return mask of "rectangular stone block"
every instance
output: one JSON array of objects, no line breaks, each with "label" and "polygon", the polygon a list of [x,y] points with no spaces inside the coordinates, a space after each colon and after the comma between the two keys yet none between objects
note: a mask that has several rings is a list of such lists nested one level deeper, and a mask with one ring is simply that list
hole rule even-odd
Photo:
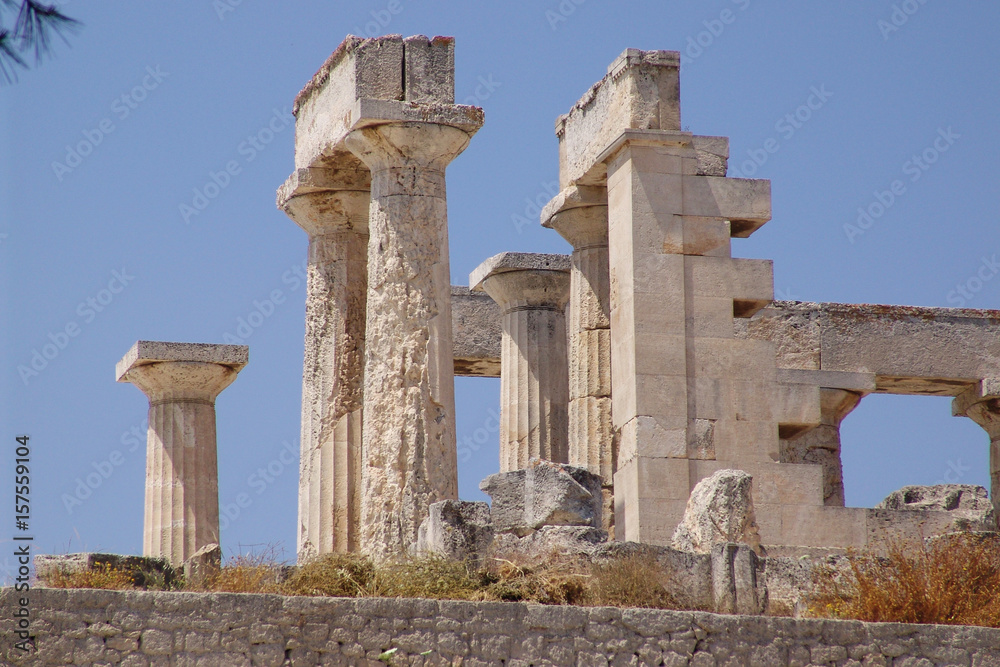
[{"label": "rectangular stone block", "polygon": [[680,53],[671,51],[642,51],[628,48],[609,66],[607,75],[587,92],[568,113],[557,120],[556,133],[560,142],[560,185],[564,188],[571,184],[600,185],[605,172],[597,157],[625,130],[632,128],[641,129],[680,130],[679,72]]},{"label": "rectangular stone block", "polygon": [[729,155],[729,137],[702,136],[696,135],[691,138],[697,156],[697,174],[700,175],[726,177]]},{"label": "rectangular stone block", "polygon": [[771,194],[770,181],[762,179],[743,179],[707,176],[686,176],[684,180],[684,215],[715,217],[730,220],[733,237],[742,238],[748,237],[771,218]]},{"label": "rectangular stone block", "polygon": [[716,421],[714,432],[714,446],[717,459],[722,460],[746,462],[770,462],[779,460],[779,431],[776,423],[767,421],[737,421],[730,417]]},{"label": "rectangular stone block", "polygon": [[694,375],[700,377],[725,378],[764,381],[774,381],[776,372],[773,362],[773,345],[765,341],[712,338],[694,338],[688,342],[693,347]]},{"label": "rectangular stone block", "polygon": [[734,338],[734,330],[733,299],[725,297],[714,297],[692,296],[687,301],[688,305],[687,314],[690,335],[701,338],[720,338],[730,339]]},{"label": "rectangular stone block", "polygon": [[454,104],[454,51],[455,41],[453,37],[436,37],[432,39],[419,35],[403,39],[404,67],[404,99],[408,102]]},{"label": "rectangular stone block", "polygon": [[687,438],[688,420],[685,415],[654,416],[640,415],[631,419],[620,428],[618,461],[620,466],[625,462],[639,457],[670,458],[683,459],[687,457]]},{"label": "rectangular stone block", "polygon": [[663,253],[691,255],[730,256],[731,240],[729,221],[712,218],[678,215],[674,215],[669,219],[659,223],[663,231]]},{"label": "rectangular stone block", "polygon": [[581,331],[570,334],[569,395],[570,399],[588,396],[601,396],[610,397],[612,384],[611,371],[611,329],[607,328]]},{"label": "rectangular stone block", "polygon": [[814,547],[865,549],[869,543],[866,528],[866,510],[859,508],[800,506],[784,505],[781,509],[782,519],[780,535],[770,543]]},{"label": "rectangular stone block", "polygon": [[248,364],[248,346],[236,345],[166,342],[141,340],[136,342],[116,365],[116,380],[122,382],[126,373],[136,366],[167,361],[181,361],[211,363],[229,366],[238,371]]},{"label": "rectangular stone block", "polygon": [[684,258],[686,276],[693,294],[699,296],[728,297],[738,301],[756,302],[765,305],[769,304],[773,298],[773,262],[769,260],[689,256]]},{"label": "rectangular stone block", "polygon": [[779,384],[760,382],[749,380],[733,380],[733,393],[736,420],[753,421],[772,421],[778,424],[817,425],[821,422],[819,386],[802,384]]}]

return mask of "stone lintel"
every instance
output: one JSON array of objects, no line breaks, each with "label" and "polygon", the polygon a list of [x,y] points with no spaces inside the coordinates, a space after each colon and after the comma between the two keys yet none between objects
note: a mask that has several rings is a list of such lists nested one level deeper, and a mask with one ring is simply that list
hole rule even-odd
[{"label": "stone lintel", "polygon": [[248,363],[248,346],[238,345],[164,342],[140,340],[136,342],[120,361],[116,364],[116,381],[121,382],[130,382],[126,377],[128,372],[137,366],[163,362],[193,362],[212,363],[227,366],[238,372]]},{"label": "stone lintel", "polygon": [[874,374],[800,369],[784,369],[778,368],[775,377],[780,384],[804,384],[832,389],[841,389],[855,392],[865,395],[876,391],[876,380]]},{"label": "stone lintel", "polygon": [[673,51],[646,51],[628,49],[611,63],[605,76],[588,90],[565,116],[560,116],[556,123],[556,133],[560,142],[560,183],[562,187],[576,183],[597,185],[605,177],[596,157],[625,129],[681,130],[679,77],[680,53]]},{"label": "stone lintel", "polygon": [[501,369],[502,314],[499,305],[483,291],[471,292],[468,287],[451,285],[452,303],[454,356],[455,376],[499,377]]},{"label": "stone lintel", "polygon": [[404,39],[400,34],[367,39],[348,36],[296,98],[292,111],[296,116],[295,163],[297,167],[328,167],[342,162],[348,152],[343,143],[344,137],[354,129],[381,122],[425,122],[455,125],[471,133],[482,124],[482,109],[454,104],[454,38],[415,36]]},{"label": "stone lintel", "polygon": [[483,283],[487,278],[502,273],[525,270],[538,271],[553,271],[569,273],[570,269],[570,260],[569,255],[533,253],[504,252],[493,256],[486,260],[469,275],[470,290],[476,292],[484,290]]}]

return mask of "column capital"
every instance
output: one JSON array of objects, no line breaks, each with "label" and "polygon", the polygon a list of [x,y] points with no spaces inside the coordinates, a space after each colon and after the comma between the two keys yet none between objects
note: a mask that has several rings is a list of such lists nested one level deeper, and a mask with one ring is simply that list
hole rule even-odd
[{"label": "column capital", "polygon": [[575,250],[593,246],[608,246],[608,213],[607,188],[600,186],[578,186],[574,185],[561,190],[541,211],[541,223],[543,227],[555,230],[573,246]]},{"label": "column capital", "polygon": [[570,259],[567,255],[549,254],[504,252],[487,259],[470,274],[470,290],[475,291],[485,291],[505,312],[515,307],[563,309],[569,297],[570,279]]},{"label": "column capital", "polygon": [[116,365],[116,378],[118,382],[132,383],[147,395],[151,404],[176,401],[198,401],[212,404],[219,393],[235,380],[238,373],[248,362],[248,346],[138,341]]},{"label": "column capital", "polygon": [[952,415],[957,416],[967,416],[982,427],[992,439],[1000,439],[1000,378],[984,378],[954,398],[952,404]]},{"label": "column capital", "polygon": [[323,168],[313,167],[296,169],[277,191],[277,207],[282,210],[311,237],[341,231],[356,231],[367,234],[370,193],[370,172],[356,159],[352,159],[353,164],[348,163],[341,168]]}]

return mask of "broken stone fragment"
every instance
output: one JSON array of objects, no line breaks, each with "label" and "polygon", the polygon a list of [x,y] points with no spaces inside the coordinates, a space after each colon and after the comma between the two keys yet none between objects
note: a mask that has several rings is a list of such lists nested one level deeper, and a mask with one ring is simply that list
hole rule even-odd
[{"label": "broken stone fragment", "polygon": [[683,518],[672,537],[672,546],[678,550],[709,554],[714,544],[724,542],[749,545],[759,555],[763,555],[751,492],[752,476],[740,470],[720,470],[696,484],[688,500]]},{"label": "broken stone fragment", "polygon": [[602,498],[600,477],[582,468],[535,459],[524,469],[491,475],[481,482],[480,489],[492,497],[491,517],[494,530],[498,533],[511,532],[524,536],[544,526],[583,526],[600,527]]},{"label": "broken stone fragment", "polygon": [[945,511],[954,513],[959,520],[956,527],[969,530],[996,530],[996,520],[993,506],[984,487],[975,485],[950,484],[927,486],[909,485],[891,493],[873,509],[880,510]]},{"label": "broken stone fragment", "polygon": [[493,529],[490,523],[490,509],[488,503],[453,500],[446,500],[431,504],[428,517],[420,525],[415,549],[416,553],[437,554],[459,560],[481,558],[493,540]]},{"label": "broken stone fragment", "polygon": [[186,586],[203,587],[210,578],[217,574],[221,568],[222,552],[220,545],[215,542],[204,546],[184,562],[183,570]]}]

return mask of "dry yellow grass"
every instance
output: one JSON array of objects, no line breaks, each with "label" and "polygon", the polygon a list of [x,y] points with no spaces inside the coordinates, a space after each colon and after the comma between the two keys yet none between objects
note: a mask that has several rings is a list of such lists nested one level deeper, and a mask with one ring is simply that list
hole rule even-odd
[{"label": "dry yellow grass", "polygon": [[114,568],[107,564],[99,564],[93,569],[73,572],[65,570],[57,570],[49,573],[45,580],[46,585],[53,588],[90,588],[112,590],[123,590],[136,588],[132,574],[127,571]]},{"label": "dry yellow grass", "polygon": [[887,556],[880,557],[869,554],[849,553],[850,573],[842,578],[828,568],[817,573],[810,612],[817,616],[854,619],[866,621],[974,625],[1000,627],[1000,542],[991,536],[973,533],[959,533],[936,539],[929,545],[907,546],[899,542],[890,543]]}]

